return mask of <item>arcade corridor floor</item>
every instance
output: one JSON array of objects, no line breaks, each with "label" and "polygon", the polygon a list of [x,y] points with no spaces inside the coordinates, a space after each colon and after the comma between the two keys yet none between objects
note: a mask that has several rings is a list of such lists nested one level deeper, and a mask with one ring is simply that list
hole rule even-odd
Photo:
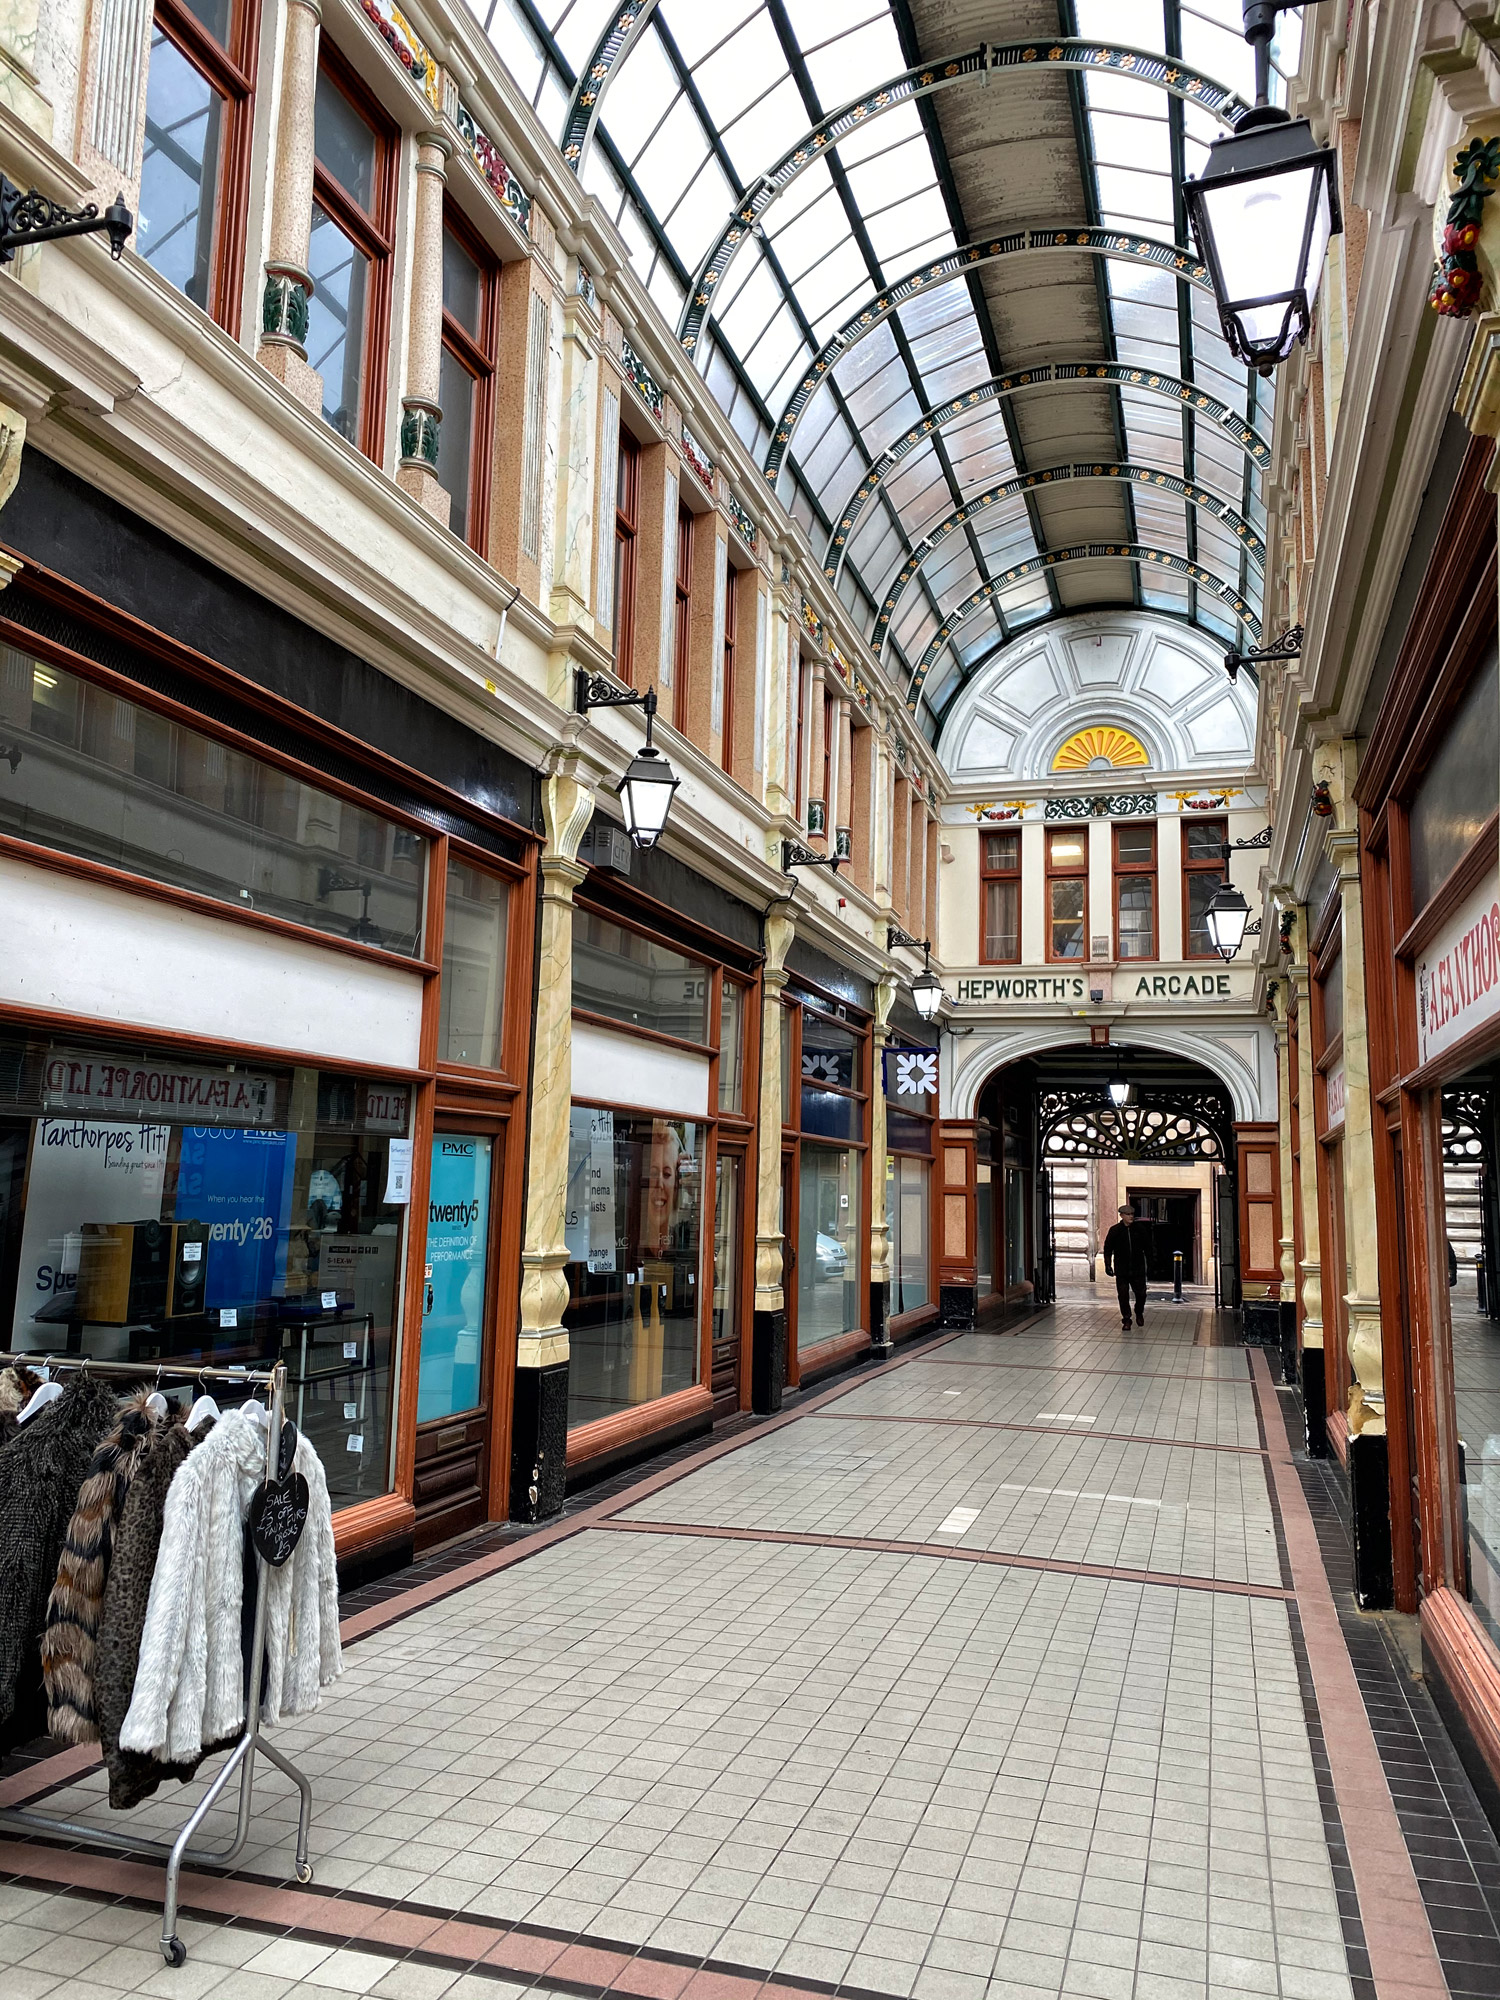
[{"label": "arcade corridor floor", "polygon": [[[1011,1336],[953,1335],[810,1396],[783,1416],[654,1471],[546,1529],[379,1594],[346,1618],[346,1671],[318,1713],[279,1734],[316,1783],[313,1887],[292,1882],[291,1795],[263,1766],[251,1844],[235,1873],[184,1876],[185,1969],[162,1967],[157,1868],[35,1842],[0,1840],[0,1992],[9,2000],[102,2000],[138,1993],[233,2000],[338,1992],[460,2000],[614,1992],[644,2000],[752,2000],[760,1988],[925,2000],[1037,2000],[1061,1994],[1157,2000],[1276,1995],[1301,2000],[1500,1993],[1500,1857],[1447,1766],[1438,1775],[1467,1869],[1425,1861],[1380,1724],[1369,1664],[1357,1681],[1278,1396],[1261,1353],[1215,1344],[1213,1314],[1164,1306],[1122,1337],[1112,1308],[1068,1301]],[[98,1776],[74,1750],[12,1775],[0,1797],[106,1823]],[[182,1821],[180,1793],[140,1810],[166,1831]]]}]

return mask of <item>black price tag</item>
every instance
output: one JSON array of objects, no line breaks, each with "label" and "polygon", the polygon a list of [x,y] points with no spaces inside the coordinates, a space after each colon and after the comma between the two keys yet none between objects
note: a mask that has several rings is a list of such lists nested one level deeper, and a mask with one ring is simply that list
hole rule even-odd
[{"label": "black price tag", "polygon": [[279,1439],[277,1477],[257,1488],[250,1503],[249,1523],[253,1544],[260,1555],[273,1567],[280,1567],[290,1558],[304,1531],[309,1509],[309,1488],[305,1476],[292,1470],[298,1435],[295,1425],[286,1421]]}]

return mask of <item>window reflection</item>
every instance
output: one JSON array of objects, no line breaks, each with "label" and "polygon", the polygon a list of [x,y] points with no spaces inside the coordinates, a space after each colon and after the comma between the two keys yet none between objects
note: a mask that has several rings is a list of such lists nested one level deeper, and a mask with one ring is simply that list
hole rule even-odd
[{"label": "window reflection", "polygon": [[349,442],[357,444],[360,426],[365,318],[370,262],[327,211],[314,202],[309,247],[309,269],[315,288],[309,307],[307,350],[310,363],[322,378],[322,413],[325,421]]},{"label": "window reflection", "polygon": [[170,38],[156,27],[151,40],[140,207],[134,246],[157,272],[199,306],[207,310],[211,283],[215,203],[225,102]]}]

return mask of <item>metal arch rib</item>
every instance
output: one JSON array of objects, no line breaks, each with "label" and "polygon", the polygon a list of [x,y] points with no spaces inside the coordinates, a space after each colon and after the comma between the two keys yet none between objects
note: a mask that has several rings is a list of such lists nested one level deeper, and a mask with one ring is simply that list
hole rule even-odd
[{"label": "metal arch rib", "polygon": [[875,116],[978,75],[1004,70],[1114,71],[1200,105],[1229,128],[1248,106],[1235,92],[1185,64],[1154,52],[1115,47],[1068,36],[1052,39],[999,45],[984,44],[962,55],[911,68],[824,118],[745,191],[696,272],[678,327],[678,338],[687,352],[694,352],[717,290],[740,246],[772,205],[802,171]]},{"label": "metal arch rib", "polygon": [[1226,404],[1184,379],[1130,364],[1111,361],[1082,361],[1074,363],[1049,363],[991,378],[933,411],[911,427],[869,467],[843,513],[831,530],[824,561],[825,574],[835,580],[861,515],[888,475],[937,431],[990,402],[1008,398],[1034,388],[1067,384],[1106,385],[1137,389],[1189,407],[1224,431],[1253,465],[1267,469],[1271,458],[1269,443]]},{"label": "metal arch rib", "polygon": [[775,487],[797,426],[817,391],[843,356],[918,293],[963,277],[982,264],[1005,256],[1046,252],[1116,259],[1166,271],[1180,282],[1212,292],[1205,265],[1184,247],[1144,236],[1080,225],[1055,227],[1025,227],[961,247],[910,272],[869,299],[829,339],[791,395],[773,431],[762,470],[768,484]]},{"label": "metal arch rib", "polygon": [[976,591],[948,616],[928,644],[912,674],[905,701],[914,713],[918,705],[923,683],[934,662],[968,612],[988,604],[998,594],[1026,577],[1071,561],[1121,560],[1161,568],[1186,576],[1230,607],[1255,639],[1259,637],[1260,623],[1248,601],[1230,584],[1200,564],[1173,552],[1128,542],[1080,544],[1033,557],[1011,567]]},{"label": "metal arch rib", "polygon": [[598,118],[606,89],[658,5],[658,0],[626,0],[620,12],[606,25],[589,59],[580,72],[568,108],[561,141],[562,155],[576,176],[581,173],[584,156]]},{"label": "metal arch rib", "polygon": [[[1193,505],[1210,511],[1239,539],[1257,568],[1264,572],[1265,546],[1262,538],[1226,499],[1200,484],[1148,465],[1127,462],[1107,463],[1078,462],[1018,475],[977,495],[927,533],[901,566],[878,613],[871,635],[872,648],[881,650],[898,602],[907,585],[943,543],[964,526],[973,525],[995,502],[1055,484],[1079,480],[1126,481],[1172,492]],[[835,580],[839,562],[825,564],[825,575]]]}]

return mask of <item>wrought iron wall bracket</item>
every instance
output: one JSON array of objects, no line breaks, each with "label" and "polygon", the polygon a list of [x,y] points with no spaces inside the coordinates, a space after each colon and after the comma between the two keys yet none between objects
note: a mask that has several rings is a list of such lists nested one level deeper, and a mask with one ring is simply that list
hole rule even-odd
[{"label": "wrought iron wall bracket", "polygon": [[655,714],[655,687],[643,693],[620,687],[606,675],[580,667],[575,670],[575,710],[582,715],[594,708],[637,706],[647,707],[650,713]]},{"label": "wrought iron wall bracket", "polygon": [[847,861],[847,856],[836,854],[818,854],[802,843],[791,839],[784,839],[782,843],[782,870],[789,875],[793,869],[799,867],[829,867],[835,871]]},{"label": "wrought iron wall bracket", "polygon": [[1223,663],[1231,682],[1235,681],[1241,666],[1254,666],[1300,658],[1304,636],[1304,628],[1299,624],[1290,628],[1278,639],[1265,646],[1247,652],[1231,649],[1225,652]]},{"label": "wrought iron wall bracket", "polygon": [[930,953],[930,940],[918,940],[899,926],[891,925],[887,931],[887,951],[900,947]]},{"label": "wrought iron wall bracket", "polygon": [[112,258],[117,262],[134,227],[134,217],[120,195],[101,215],[95,202],[73,211],[33,189],[24,191],[0,174],[0,265],[12,262],[18,249],[29,244],[104,231],[108,231]]}]

